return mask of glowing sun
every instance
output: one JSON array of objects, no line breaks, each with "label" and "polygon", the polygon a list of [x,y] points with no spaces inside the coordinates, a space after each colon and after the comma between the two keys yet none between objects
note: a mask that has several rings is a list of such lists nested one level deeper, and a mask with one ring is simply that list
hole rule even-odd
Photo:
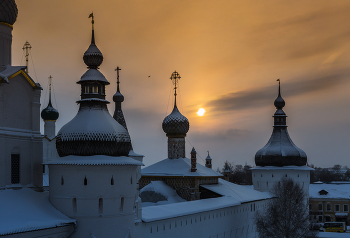
[{"label": "glowing sun", "polygon": [[205,109],[201,108],[200,108],[197,113],[199,116],[203,116],[205,112]]}]

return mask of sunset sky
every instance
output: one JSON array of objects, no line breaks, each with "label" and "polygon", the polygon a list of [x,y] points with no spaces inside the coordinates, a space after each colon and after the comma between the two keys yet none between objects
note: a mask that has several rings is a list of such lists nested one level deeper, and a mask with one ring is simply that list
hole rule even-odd
[{"label": "sunset sky", "polygon": [[[285,109],[289,133],[295,144],[306,152],[309,164],[326,167],[338,164],[350,166],[350,8],[350,1],[314,1],[202,0],[122,0],[118,1],[102,0],[16,0],[19,12],[13,31],[12,65],[25,65],[22,48],[27,40],[32,46],[29,68],[29,75],[43,86],[42,99],[42,109],[48,104],[48,77],[52,74],[55,96],[53,102],[60,115],[56,125],[57,131],[77,114],[78,106],[75,102],[80,98],[80,86],[76,83],[87,69],[82,59],[83,54],[89,46],[91,37],[91,20],[87,18],[93,10],[95,18],[95,33],[96,43],[105,58],[100,70],[111,83],[106,89],[106,99],[110,101],[109,110],[112,115],[115,109],[112,97],[116,90],[116,66],[120,67],[121,91],[125,98],[122,106],[135,152],[145,155],[144,164],[150,165],[167,157],[167,139],[161,125],[163,120],[172,110],[174,98],[170,76],[175,69],[181,76],[179,84],[179,110],[189,119],[190,129],[187,135],[186,153],[188,158],[193,145],[199,156],[205,160],[208,150],[213,160],[213,168],[222,167],[226,160],[234,164],[243,164],[255,165],[254,154],[266,144],[272,132],[274,108],[273,103],[277,96],[278,86],[276,79],[281,78],[282,97],[286,100]],[[198,108],[204,108],[207,112],[201,117],[197,115]],[[198,163],[205,164],[199,157]]]}]

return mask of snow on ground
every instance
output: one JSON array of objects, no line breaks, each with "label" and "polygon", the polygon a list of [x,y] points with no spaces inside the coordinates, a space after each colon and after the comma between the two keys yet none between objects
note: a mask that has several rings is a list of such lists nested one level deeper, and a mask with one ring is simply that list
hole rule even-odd
[{"label": "snow on ground", "polygon": [[60,212],[50,204],[48,192],[36,192],[28,188],[25,188],[17,190],[10,189],[4,190],[0,190],[0,202],[1,206],[0,219],[0,236],[7,234],[10,234],[28,231],[50,228],[75,223],[75,220],[69,218]]},{"label": "snow on ground", "polygon": [[323,238],[346,238],[350,237],[350,234],[348,233],[344,233],[328,232],[319,232],[318,235],[318,237]]}]

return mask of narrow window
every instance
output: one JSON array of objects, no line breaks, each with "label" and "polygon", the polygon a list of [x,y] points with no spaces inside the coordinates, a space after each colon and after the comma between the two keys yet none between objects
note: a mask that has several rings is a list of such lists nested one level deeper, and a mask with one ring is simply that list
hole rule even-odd
[{"label": "narrow window", "polygon": [[45,175],[45,165],[43,165],[43,172]]},{"label": "narrow window", "polygon": [[344,204],[343,207],[343,212],[348,212],[349,210],[348,204]]},{"label": "narrow window", "polygon": [[285,174],[285,177],[287,177],[287,174]]},{"label": "narrow window", "polygon": [[299,178],[299,173],[298,176]]},{"label": "narrow window", "polygon": [[331,204],[329,203],[326,204],[326,209],[327,211],[331,211]]},{"label": "narrow window", "polygon": [[64,185],[64,179],[62,175],[61,180],[61,185]]},{"label": "narrow window", "polygon": [[274,177],[273,173],[272,176],[273,177]]},{"label": "narrow window", "polygon": [[266,182],[267,186],[268,189],[268,182]]},{"label": "narrow window", "polygon": [[114,179],[112,175],[111,181],[111,185],[114,185]]},{"label": "narrow window", "polygon": [[340,205],[339,204],[335,204],[334,209],[335,207],[335,212],[340,212]]},{"label": "narrow window", "polygon": [[121,203],[120,208],[120,212],[123,212],[124,202],[124,197],[121,197]]},{"label": "narrow window", "polygon": [[103,198],[99,198],[99,214],[102,215],[103,213]]},{"label": "narrow window", "polygon": [[73,204],[73,213],[76,214],[77,212],[77,203],[76,198],[73,198],[72,202]]},{"label": "narrow window", "polygon": [[87,185],[87,179],[85,175],[84,181],[84,185]]},{"label": "narrow window", "polygon": [[11,154],[11,183],[14,184],[19,184],[20,182],[20,155],[18,154]]},{"label": "narrow window", "polygon": [[132,185],[133,182],[132,177],[132,175],[130,179]]}]

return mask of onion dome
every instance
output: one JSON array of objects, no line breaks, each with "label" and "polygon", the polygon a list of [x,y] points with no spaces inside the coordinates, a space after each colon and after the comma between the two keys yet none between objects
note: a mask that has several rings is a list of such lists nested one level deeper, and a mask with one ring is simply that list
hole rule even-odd
[{"label": "onion dome", "polygon": [[209,150],[208,153],[208,157],[207,155],[206,160],[210,160],[211,162],[212,159],[209,154]]},{"label": "onion dome", "polygon": [[163,120],[162,127],[164,132],[168,135],[181,135],[185,136],[189,129],[189,122],[187,118],[180,113],[176,105],[175,103],[173,111]]},{"label": "onion dome", "polygon": [[46,108],[42,110],[41,115],[41,116],[44,121],[48,120],[52,121],[56,121],[58,119],[59,115],[58,111],[52,106],[51,102],[51,98],[50,98],[48,106]]},{"label": "onion dome", "polygon": [[255,162],[257,166],[302,166],[307,164],[307,157],[306,153],[295,145],[289,135],[287,130],[286,119],[286,115],[282,109],[284,107],[285,103],[280,93],[280,84],[279,87],[279,93],[274,103],[277,110],[274,115],[274,126],[272,134],[267,144],[255,154]]},{"label": "onion dome", "polygon": [[113,101],[116,102],[123,102],[124,101],[124,97],[121,93],[117,91],[113,96]]},{"label": "onion dome", "polygon": [[2,0],[0,3],[0,22],[6,23],[12,25],[15,23],[17,18],[18,12],[17,6],[14,0]]},{"label": "onion dome", "polygon": [[[90,69],[98,69],[98,67],[102,64],[103,60],[103,56],[101,52],[98,48],[95,43],[94,30],[94,28],[92,28],[92,34],[91,43],[89,47],[84,54],[83,58],[84,62],[88,67]],[[94,20],[92,20],[92,27],[94,27]]]}]

